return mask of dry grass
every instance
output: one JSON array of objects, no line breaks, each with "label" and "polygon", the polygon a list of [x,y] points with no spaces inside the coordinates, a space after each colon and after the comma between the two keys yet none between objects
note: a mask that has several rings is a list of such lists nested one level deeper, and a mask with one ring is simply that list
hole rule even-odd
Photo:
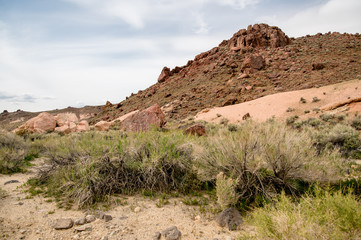
[{"label": "dry grass", "polygon": [[276,201],[261,208],[256,209],[247,220],[248,224],[253,224],[256,228],[257,236],[241,236],[240,239],[334,239],[358,239],[361,233],[361,206],[355,196],[349,193],[345,195],[338,191],[333,193],[316,188],[313,194],[304,195],[297,203],[283,193]]}]

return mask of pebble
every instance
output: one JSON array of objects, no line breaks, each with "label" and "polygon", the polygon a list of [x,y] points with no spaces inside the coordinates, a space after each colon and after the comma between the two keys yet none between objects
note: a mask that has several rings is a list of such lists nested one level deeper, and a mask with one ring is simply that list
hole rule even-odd
[{"label": "pebble", "polygon": [[84,218],[78,218],[80,219],[76,219],[74,223],[76,225],[84,225],[86,223],[86,219]]},{"label": "pebble", "polygon": [[105,221],[106,222],[108,222],[112,220],[113,219],[111,215],[104,215],[103,218]]},{"label": "pebble", "polygon": [[96,220],[96,217],[93,215],[88,215],[85,217],[86,223],[90,223]]},{"label": "pebble", "polygon": [[104,236],[100,239],[103,240],[108,240],[108,237],[106,236]]},{"label": "pebble", "polygon": [[91,224],[84,224],[86,225],[82,225],[74,228],[75,230],[75,231],[79,232],[88,231],[92,231],[92,227]]},{"label": "pebble", "polygon": [[135,213],[137,213],[141,212],[141,208],[140,207],[136,207],[134,210]]}]

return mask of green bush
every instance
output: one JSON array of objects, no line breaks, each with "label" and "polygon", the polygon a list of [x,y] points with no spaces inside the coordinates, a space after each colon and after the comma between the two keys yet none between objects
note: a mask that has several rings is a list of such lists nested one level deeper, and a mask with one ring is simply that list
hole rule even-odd
[{"label": "green bush", "polygon": [[23,171],[27,163],[27,161],[32,160],[29,154],[28,156],[29,150],[29,145],[23,138],[16,135],[12,133],[4,131],[0,131],[0,173],[5,174],[10,174]]},{"label": "green bush", "polygon": [[290,193],[296,193],[298,190],[294,180],[309,181],[315,181],[326,182],[337,179],[340,175],[341,158],[336,151],[318,154],[316,150],[312,145],[312,141],[308,134],[292,130],[281,124],[274,122],[270,122],[261,124],[249,121],[240,126],[240,130],[236,132],[225,131],[221,129],[218,134],[210,137],[204,142],[202,146],[197,148],[197,161],[199,172],[199,177],[205,181],[214,181],[217,175],[222,171],[227,178],[239,179],[236,188],[241,200],[253,201],[259,196],[269,199],[283,189]]},{"label": "green bush", "polygon": [[46,185],[50,194],[56,196],[62,195],[74,201],[81,207],[103,200],[112,193],[122,193],[129,194],[141,191],[163,192],[178,191],[184,193],[195,190],[200,186],[200,181],[197,180],[196,173],[192,166],[192,145],[188,143],[192,137],[184,136],[182,132],[164,133],[156,131],[152,131],[144,133],[133,133],[126,137],[118,132],[101,133],[93,132],[63,136],[47,140],[45,145],[53,167],[41,175],[40,182]]},{"label": "green bush", "polygon": [[354,117],[356,118],[352,119],[351,124],[351,126],[357,130],[361,130],[361,116],[357,116],[359,117]]},{"label": "green bush", "polygon": [[256,236],[251,237],[243,236],[242,239],[358,239],[361,233],[361,210],[360,205],[355,196],[349,193],[345,195],[340,191],[332,193],[316,188],[315,193],[311,195],[307,195],[299,200],[299,202],[295,202],[290,198],[282,194],[277,201],[262,208],[258,208],[252,213],[250,218],[248,218],[248,222],[256,227]]},{"label": "green bush", "polygon": [[353,128],[346,125],[338,124],[330,128],[326,128],[320,131],[315,133],[315,143],[319,150],[321,151],[327,148],[340,148],[341,152],[346,156],[350,156],[357,155],[357,153],[361,151],[361,141],[359,138],[359,132]]}]

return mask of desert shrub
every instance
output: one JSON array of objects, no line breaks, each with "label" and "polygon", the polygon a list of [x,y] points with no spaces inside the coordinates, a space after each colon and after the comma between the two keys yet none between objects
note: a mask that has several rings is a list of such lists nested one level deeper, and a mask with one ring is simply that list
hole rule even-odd
[{"label": "desert shrub", "polygon": [[325,114],[321,114],[320,117],[323,121],[327,122],[335,118],[335,115],[333,114],[323,113]]},{"label": "desert shrub", "polygon": [[12,133],[4,131],[0,131],[0,173],[5,174],[9,174],[23,171],[27,163],[25,159],[26,157],[30,160],[28,155],[29,151],[29,145],[23,138],[16,135]]},{"label": "desert shrub", "polygon": [[235,180],[230,177],[228,178],[225,177],[223,172],[221,172],[217,175],[216,182],[216,192],[218,204],[220,205],[222,209],[225,209],[231,206],[235,206],[237,204],[238,200],[238,194],[236,193],[237,179]]},{"label": "desert shrub", "polygon": [[261,124],[250,121],[240,126],[240,131],[234,132],[225,131],[221,129],[217,135],[210,137],[197,150],[197,161],[199,172],[199,176],[202,180],[209,181],[215,180],[217,175],[222,171],[225,177],[238,178],[236,191],[241,200],[253,201],[259,196],[269,199],[284,188],[289,193],[297,193],[297,188],[295,183],[299,180],[304,181],[316,181],[325,182],[338,179],[341,161],[338,151],[319,154],[312,145],[311,139],[307,134],[292,130],[281,124],[274,122],[270,122]]},{"label": "desert shrub", "polygon": [[333,193],[321,190],[318,187],[313,195],[307,195],[299,200],[299,202],[295,202],[284,194],[281,194],[278,200],[268,205],[263,208],[259,208],[254,211],[248,221],[256,227],[256,235],[247,239],[357,239],[361,233],[361,210],[360,205],[355,196],[349,193],[345,195],[339,191]]},{"label": "desert shrub", "polygon": [[307,124],[313,127],[317,127],[317,126],[321,125],[321,121],[319,119],[313,118],[309,118],[306,122]]},{"label": "desert shrub", "polygon": [[40,182],[46,185],[50,194],[55,196],[64,195],[67,199],[72,199],[81,207],[103,200],[112,193],[121,193],[130,194],[141,191],[164,192],[169,192],[174,190],[185,193],[196,189],[202,184],[197,179],[195,171],[192,167],[192,145],[188,143],[192,138],[185,135],[181,132],[165,132],[151,131],[146,133],[130,134],[126,137],[118,132],[101,133],[91,132],[60,137],[47,141],[48,153],[53,167],[40,176]]},{"label": "desert shrub", "polygon": [[286,119],[286,123],[287,125],[291,125],[291,124],[295,123],[295,121],[300,117],[296,115],[295,116],[291,116]]},{"label": "desert shrub", "polygon": [[351,120],[351,126],[357,130],[361,130],[361,116],[358,116]]},{"label": "desert shrub", "polygon": [[238,128],[236,124],[229,124],[227,127],[229,131],[233,132],[238,130]]},{"label": "desert shrub", "polygon": [[359,132],[353,128],[346,125],[338,124],[330,128],[326,128],[320,131],[315,133],[315,143],[320,152],[325,149],[336,148],[340,148],[340,151],[346,156],[350,156],[357,155],[361,150],[361,141],[359,138]]}]

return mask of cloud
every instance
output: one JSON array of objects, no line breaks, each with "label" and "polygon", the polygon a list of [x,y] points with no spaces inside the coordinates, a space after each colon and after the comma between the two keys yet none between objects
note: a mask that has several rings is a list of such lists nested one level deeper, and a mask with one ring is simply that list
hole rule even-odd
[{"label": "cloud", "polygon": [[[230,7],[239,10],[246,8],[247,6],[254,5],[260,2],[260,0],[185,0],[181,1],[167,0],[156,0],[152,1],[146,0],[131,0],[133,1],[125,0],[63,0],[69,2],[70,2],[108,19],[120,19],[134,28],[141,29],[147,25],[147,22],[158,19],[182,21],[189,18],[196,22],[196,33],[203,34],[207,32],[207,24],[198,12],[201,12],[204,7],[211,5],[218,5]],[[188,10],[192,8],[192,12]],[[195,11],[199,14],[194,14]]]},{"label": "cloud", "polygon": [[10,94],[1,91],[0,94],[0,101],[6,101],[16,103],[22,102],[35,103],[39,100],[52,100],[55,98],[46,96],[47,97],[36,97],[30,94],[21,94],[23,95]]},{"label": "cloud", "polygon": [[328,0],[326,3],[314,6],[299,12],[286,21],[284,19],[277,22],[283,29],[288,34],[295,37],[302,36],[308,34],[315,34],[319,32],[323,32],[333,31],[355,33],[361,30],[361,0]]}]

